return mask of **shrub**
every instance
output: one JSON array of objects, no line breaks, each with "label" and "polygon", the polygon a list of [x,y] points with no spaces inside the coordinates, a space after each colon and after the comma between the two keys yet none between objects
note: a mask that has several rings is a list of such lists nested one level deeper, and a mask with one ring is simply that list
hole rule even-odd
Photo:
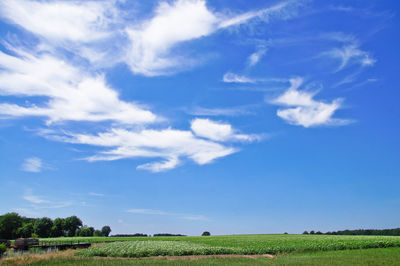
[{"label": "shrub", "polygon": [[7,249],[6,244],[2,243],[0,245],[0,257]]},{"label": "shrub", "polygon": [[202,236],[210,236],[211,235],[210,232],[206,231],[202,233]]}]

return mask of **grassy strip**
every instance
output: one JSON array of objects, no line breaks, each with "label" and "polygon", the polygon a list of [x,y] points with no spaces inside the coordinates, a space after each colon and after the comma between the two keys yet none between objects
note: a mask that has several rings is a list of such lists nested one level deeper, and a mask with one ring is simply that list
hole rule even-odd
[{"label": "grassy strip", "polygon": [[168,260],[164,258],[158,259],[142,259],[100,258],[89,258],[73,256],[73,251],[65,251],[47,255],[37,256],[30,256],[23,258],[18,258],[6,260],[0,260],[0,265],[56,265],[54,266],[63,265],[86,265],[90,266],[94,265],[98,266],[111,265],[123,266],[128,265],[222,265],[232,266],[241,265],[399,265],[400,257],[400,248],[387,248],[383,249],[348,250],[338,251],[333,251],[306,253],[295,253],[279,256],[273,259],[265,258],[251,259],[253,258],[215,258],[211,257],[206,259],[186,260]]}]

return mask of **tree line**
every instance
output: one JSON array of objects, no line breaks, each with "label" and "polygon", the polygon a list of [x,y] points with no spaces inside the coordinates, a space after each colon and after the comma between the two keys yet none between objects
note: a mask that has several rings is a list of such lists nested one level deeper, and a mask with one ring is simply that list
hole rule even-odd
[{"label": "tree line", "polygon": [[400,228],[395,228],[393,229],[366,229],[346,230],[336,231],[323,233],[319,231],[315,232],[316,231],[312,230],[310,232],[306,231],[303,232],[303,234],[312,234],[339,235],[377,235],[396,236],[400,236]]},{"label": "tree line", "polygon": [[30,218],[18,215],[20,214],[13,212],[0,216],[0,239],[11,239],[33,237],[38,237],[43,238],[69,236],[67,237],[82,236],[108,236],[111,231],[110,225],[103,226],[101,230],[97,230],[93,227],[90,227],[82,223],[81,219],[76,216],[72,216],[64,218],[57,218],[53,220],[47,217],[37,218]]}]

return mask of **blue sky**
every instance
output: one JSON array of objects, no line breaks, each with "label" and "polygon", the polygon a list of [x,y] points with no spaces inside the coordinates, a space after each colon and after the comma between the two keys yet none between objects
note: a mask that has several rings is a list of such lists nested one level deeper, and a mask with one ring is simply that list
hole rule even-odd
[{"label": "blue sky", "polygon": [[301,1],[184,0],[170,1],[5,1],[0,2],[0,189],[0,213],[15,211],[25,216],[54,218],[77,215],[87,224],[98,228],[108,223],[115,233],[157,233],[164,232],[197,235],[206,229],[213,234],[266,233],[300,233],[305,230],[327,231],[354,228],[382,228],[399,227],[400,187],[398,63],[399,59],[399,4],[395,1]]}]

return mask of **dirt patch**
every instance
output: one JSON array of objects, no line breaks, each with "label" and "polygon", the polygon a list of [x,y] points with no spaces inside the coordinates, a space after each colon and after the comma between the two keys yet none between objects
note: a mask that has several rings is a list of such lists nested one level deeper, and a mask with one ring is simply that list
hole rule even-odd
[{"label": "dirt patch", "polygon": [[276,256],[268,254],[254,255],[242,255],[232,254],[228,254],[226,255],[199,255],[179,256],[164,256],[150,257],[147,258],[151,259],[158,259],[177,260],[181,259],[186,260],[195,260],[199,259],[216,258],[250,258],[254,259],[259,258],[275,258]]},{"label": "dirt patch", "polygon": [[217,258],[250,258],[254,259],[261,258],[276,258],[276,256],[268,254],[250,255],[249,255],[228,254],[224,255],[197,255],[175,256],[159,256],[145,257],[133,258],[111,257],[94,257],[95,260],[130,260],[141,259],[139,260],[148,259],[156,259],[177,260],[196,260],[200,259]]}]

